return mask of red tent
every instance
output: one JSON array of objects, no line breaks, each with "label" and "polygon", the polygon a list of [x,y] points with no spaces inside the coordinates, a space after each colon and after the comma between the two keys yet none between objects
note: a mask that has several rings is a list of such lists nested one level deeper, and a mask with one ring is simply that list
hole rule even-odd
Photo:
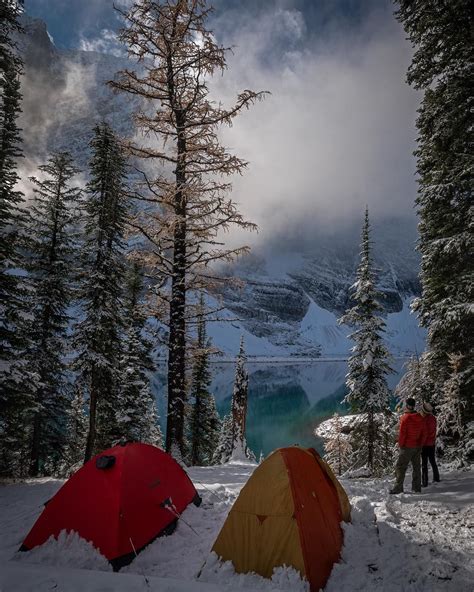
[{"label": "red tent", "polygon": [[115,571],[131,562],[137,553],[158,536],[172,533],[180,515],[192,501],[198,506],[201,501],[188,475],[174,459],[162,450],[150,445],[138,443],[128,443],[107,450],[89,461],[69,479],[49,502],[25,539],[20,550],[29,550],[44,543],[51,536],[57,537],[62,530],[77,532],[81,537],[91,542],[111,563]]}]

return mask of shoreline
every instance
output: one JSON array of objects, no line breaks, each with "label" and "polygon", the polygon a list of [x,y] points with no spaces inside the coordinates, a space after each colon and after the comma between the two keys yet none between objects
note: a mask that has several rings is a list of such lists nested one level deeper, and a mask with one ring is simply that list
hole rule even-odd
[{"label": "shoreline", "polygon": [[[323,356],[319,357],[308,357],[288,356],[290,357],[278,356],[271,357],[259,356],[253,357],[247,355],[246,364],[270,364],[274,363],[281,364],[309,364],[325,362],[347,362],[350,357],[344,356],[339,356],[327,357]],[[220,359],[212,359],[208,362],[213,365],[224,364],[234,364],[236,361],[236,357],[224,357]],[[411,356],[411,354],[402,355],[392,356],[392,360],[408,360]],[[167,359],[163,358],[156,361],[156,365],[163,365],[167,363]]]}]

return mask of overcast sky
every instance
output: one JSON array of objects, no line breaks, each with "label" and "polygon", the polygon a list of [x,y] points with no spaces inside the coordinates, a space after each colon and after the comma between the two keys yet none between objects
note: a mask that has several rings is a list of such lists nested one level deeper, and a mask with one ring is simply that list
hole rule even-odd
[{"label": "overcast sky", "polygon": [[[418,97],[405,83],[405,74],[410,60],[411,50],[401,26],[393,16],[393,4],[388,0],[214,0],[215,11],[210,24],[220,42],[236,47],[229,57],[229,70],[213,84],[212,93],[229,105],[241,89],[269,90],[272,94],[263,102],[241,116],[223,136],[226,145],[250,163],[248,171],[234,182],[234,199],[240,203],[244,212],[261,226],[263,235],[284,228],[307,233],[360,219],[367,203],[375,219],[400,215],[412,216],[416,187],[414,175],[415,121]],[[120,25],[111,0],[25,0],[27,13],[45,20],[57,47],[92,49],[107,52],[121,51],[113,35]],[[115,0],[119,4],[129,0]]]}]

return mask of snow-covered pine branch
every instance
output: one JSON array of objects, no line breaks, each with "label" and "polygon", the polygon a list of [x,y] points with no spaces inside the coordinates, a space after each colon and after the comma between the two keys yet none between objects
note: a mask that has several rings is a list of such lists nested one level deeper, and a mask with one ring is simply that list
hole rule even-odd
[{"label": "snow-covered pine branch", "polygon": [[211,377],[209,362],[209,357],[212,350],[211,342],[206,333],[206,313],[203,296],[201,294],[198,310],[197,341],[193,356],[193,363],[191,393],[191,402],[192,406],[190,426],[190,446],[191,450],[190,459],[192,465],[209,465],[213,463],[214,456],[219,443],[219,438],[221,426],[221,422],[218,414],[214,397],[210,391]]},{"label": "snow-covered pine branch", "polygon": [[[424,93],[417,117],[418,139],[417,157],[418,183],[418,195],[416,201],[419,218],[419,234],[418,249],[421,255],[421,296],[413,303],[421,325],[428,329],[427,353],[422,362],[432,382],[432,398],[440,405],[444,405],[451,390],[453,377],[451,364],[452,356],[462,356],[464,370],[457,378],[461,404],[460,414],[463,431],[445,432],[446,442],[450,441],[454,450],[464,446],[465,428],[474,421],[474,310],[472,304],[474,300],[473,264],[474,236],[472,229],[474,223],[472,147],[472,73],[473,55],[472,44],[473,14],[470,0],[456,0],[455,9],[452,3],[402,0],[396,0],[399,7],[396,13],[414,47],[413,58],[408,70],[408,83]],[[449,429],[447,424],[439,430]]]},{"label": "snow-covered pine branch", "polygon": [[152,345],[145,332],[146,316],[146,311],[142,301],[143,284],[142,277],[142,272],[137,262],[132,262],[127,270],[125,281],[123,316],[123,330],[121,336],[121,349],[119,365],[119,379],[118,394],[115,410],[116,440],[143,442],[163,447],[163,441],[155,399],[151,390],[150,381],[150,374],[154,370],[154,366],[151,355]]},{"label": "snow-covered pine branch", "polygon": [[104,123],[96,126],[91,144],[92,154],[90,165],[91,178],[87,185],[83,202],[85,235],[81,256],[80,285],[79,299],[84,315],[75,327],[75,348],[77,352],[75,368],[84,387],[89,409],[89,423],[85,454],[85,461],[89,460],[97,449],[104,449],[111,445],[118,431],[115,410],[120,391],[119,384],[120,380],[119,363],[121,354],[120,337],[123,327],[122,300],[125,269],[125,248],[124,237],[127,214],[127,194],[125,184],[125,161],[118,141],[110,127]]},{"label": "snow-covered pine branch", "polygon": [[209,364],[209,357],[213,350],[211,342],[206,333],[206,312],[203,295],[201,295],[197,313],[198,318],[196,346],[193,353],[193,364],[191,390],[191,406],[192,404],[190,427],[190,462],[194,465],[208,465],[213,464],[216,450],[219,444],[219,438],[221,427],[221,423],[213,394],[209,391],[211,383],[211,374]]},{"label": "snow-covered pine branch", "polygon": [[325,459],[329,464],[335,473],[340,476],[350,467],[352,448],[349,436],[346,431],[343,430],[343,425],[340,417],[338,413],[335,413],[333,417],[332,428],[331,434],[324,443]]},{"label": "snow-covered pine branch", "polygon": [[74,385],[74,393],[67,412],[66,433],[67,437],[62,459],[58,473],[63,476],[67,477],[79,467],[83,464],[88,425],[88,419],[86,411],[86,404],[83,390],[83,386],[78,379]]},{"label": "snow-covered pine branch", "polygon": [[370,228],[368,208],[366,208],[361,244],[361,258],[356,274],[356,280],[352,287],[352,297],[355,303],[338,321],[355,328],[350,337],[354,342],[348,364],[349,370],[345,381],[349,391],[344,401],[351,405],[353,411],[364,414],[366,418],[365,427],[360,429],[361,449],[353,443],[353,448],[361,450],[360,463],[367,463],[369,471],[374,472],[380,459],[375,457],[381,449],[375,445],[379,437],[378,431],[382,428],[380,422],[375,422],[375,414],[380,413],[390,415],[390,393],[386,379],[387,374],[393,371],[389,364],[389,353],[383,341],[383,333],[385,329],[385,322],[380,315],[381,307],[378,301],[380,294],[377,289],[371,251]]},{"label": "snow-covered pine branch", "polygon": [[0,448],[0,475],[23,475],[28,468],[28,448],[26,444],[30,428],[29,420],[34,406],[28,386],[37,378],[29,369],[25,354],[29,347],[26,323],[28,316],[28,289],[24,281],[24,275],[18,270],[24,270],[23,251],[23,235],[25,228],[24,195],[18,188],[18,162],[22,155],[20,131],[17,121],[21,111],[21,78],[23,63],[14,41],[15,34],[22,31],[19,21],[20,10],[17,4],[8,0],[0,0],[0,214],[0,437],[2,441]]},{"label": "snow-covered pine branch", "polygon": [[72,303],[74,295],[74,262],[77,256],[75,239],[73,230],[77,223],[76,214],[81,191],[73,182],[78,172],[69,153],[52,154],[46,164],[38,167],[43,179],[31,177],[34,197],[28,213],[28,271],[31,284],[30,305],[31,320],[29,333],[30,347],[28,354],[29,363],[37,378],[30,386],[35,404],[35,411],[33,416],[30,457],[30,475],[36,476],[43,470],[47,461],[51,468],[60,461],[61,452],[64,446],[68,400],[66,335],[70,319],[67,312]]},{"label": "snow-covered pine branch", "polygon": [[401,410],[404,409],[406,398],[414,398],[417,402],[417,407],[420,407],[423,401],[432,401],[433,397],[433,386],[430,374],[427,370],[428,366],[425,353],[420,356],[413,356],[405,363],[405,372],[395,389],[394,394],[397,400],[397,409]]},{"label": "snow-covered pine branch", "polygon": [[242,335],[237,359],[233,393],[231,405],[232,425],[232,446],[230,460],[235,460],[240,461],[251,460],[255,462],[255,456],[251,449],[248,447],[246,439],[246,426],[248,399],[248,386],[249,378],[248,373],[245,367],[246,357],[244,346],[244,339]]}]

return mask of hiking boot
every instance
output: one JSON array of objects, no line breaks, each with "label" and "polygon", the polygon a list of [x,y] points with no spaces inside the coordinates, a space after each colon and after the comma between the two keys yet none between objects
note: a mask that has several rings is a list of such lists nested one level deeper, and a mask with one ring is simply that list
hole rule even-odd
[{"label": "hiking boot", "polygon": [[403,493],[403,489],[402,489],[395,487],[388,492],[392,495],[399,494]]}]

